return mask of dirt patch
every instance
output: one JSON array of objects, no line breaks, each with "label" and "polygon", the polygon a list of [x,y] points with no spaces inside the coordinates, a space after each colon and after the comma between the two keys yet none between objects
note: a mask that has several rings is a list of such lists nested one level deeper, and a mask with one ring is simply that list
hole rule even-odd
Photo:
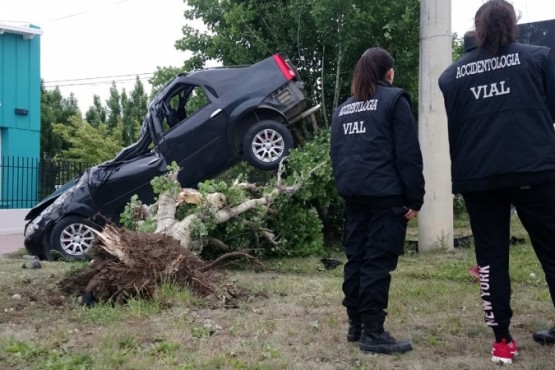
[{"label": "dirt patch", "polygon": [[182,247],[176,239],[163,234],[141,234],[127,230],[113,228],[114,235],[113,239],[117,245],[117,252],[108,253],[98,241],[92,248],[92,261],[85,269],[66,276],[59,284],[62,291],[83,296],[85,303],[92,303],[98,301],[110,301],[116,303],[125,303],[130,297],[153,298],[158,286],[168,282],[188,287],[198,294],[204,297],[215,296],[227,296],[231,298],[242,296],[245,292],[235,287],[227,287],[224,294],[219,286],[224,275],[220,272],[210,268],[211,264],[203,260],[194,253]]}]

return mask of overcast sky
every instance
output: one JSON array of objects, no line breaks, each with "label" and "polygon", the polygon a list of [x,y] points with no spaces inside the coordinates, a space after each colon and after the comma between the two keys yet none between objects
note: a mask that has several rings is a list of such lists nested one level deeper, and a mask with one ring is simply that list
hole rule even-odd
[{"label": "overcast sky", "polygon": [[[120,91],[125,87],[128,92],[132,91],[136,74],[142,78],[145,86],[149,91],[147,80],[158,66],[181,66],[186,56],[183,52],[175,50],[174,42],[182,37],[181,28],[185,22],[183,15],[185,8],[184,0],[0,0],[0,23],[13,22],[20,24],[35,24],[43,30],[41,38],[41,74],[48,86],[59,85],[64,96],[74,93],[84,114],[92,102],[93,94],[100,95],[103,100],[107,99],[111,81],[115,80]],[[521,18],[521,23],[555,18],[555,2],[551,0],[513,0],[512,2]],[[452,31],[462,35],[466,31],[473,28],[473,16],[484,0],[452,0]]]},{"label": "overcast sky", "polygon": [[8,21],[38,25],[43,31],[41,38],[41,75],[47,86],[59,85],[66,98],[72,91],[77,98],[83,114],[92,103],[93,94],[100,95],[104,99],[108,98],[111,81],[115,80],[119,90],[125,87],[128,93],[133,89],[138,74],[148,91],[150,90],[147,80],[158,66],[181,66],[185,57],[184,53],[175,49],[174,44],[182,35],[181,28],[185,22],[183,15],[185,5],[182,0],[0,0],[0,23]]}]

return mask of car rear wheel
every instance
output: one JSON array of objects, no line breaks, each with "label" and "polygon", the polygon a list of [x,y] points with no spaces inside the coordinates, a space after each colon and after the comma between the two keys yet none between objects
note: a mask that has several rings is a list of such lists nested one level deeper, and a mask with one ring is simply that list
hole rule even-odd
[{"label": "car rear wheel", "polygon": [[77,216],[69,216],[61,220],[53,227],[50,240],[52,248],[67,258],[76,259],[81,259],[85,258],[97,236],[94,231],[95,226],[89,219]]},{"label": "car rear wheel", "polygon": [[293,145],[293,139],[291,133],[284,124],[276,121],[267,120],[255,124],[249,128],[245,135],[243,142],[243,148],[245,159],[255,167],[265,170],[274,170],[278,168],[281,160],[286,156]]}]

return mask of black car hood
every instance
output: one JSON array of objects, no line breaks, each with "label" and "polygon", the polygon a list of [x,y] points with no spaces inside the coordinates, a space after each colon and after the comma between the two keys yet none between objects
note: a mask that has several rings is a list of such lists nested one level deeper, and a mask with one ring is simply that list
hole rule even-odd
[{"label": "black car hood", "polygon": [[80,177],[76,177],[60,187],[37,204],[27,213],[24,219],[27,220],[31,220],[38,216],[38,215],[58,198],[62,193],[71,188],[78,182],[79,178]]},{"label": "black car hood", "polygon": [[93,215],[96,211],[95,207],[89,192],[88,182],[91,169],[85,172],[74,185],[56,195],[51,195],[48,201],[41,202],[40,206],[35,207],[26,217],[30,217],[40,211],[36,216],[31,219],[35,224],[37,229],[46,229],[52,225],[67,214],[74,214]]}]

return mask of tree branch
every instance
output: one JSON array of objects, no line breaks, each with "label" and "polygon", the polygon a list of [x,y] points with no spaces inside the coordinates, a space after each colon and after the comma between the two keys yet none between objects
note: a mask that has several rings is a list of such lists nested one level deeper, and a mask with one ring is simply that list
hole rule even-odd
[{"label": "tree branch", "polygon": [[199,269],[199,271],[204,272],[212,269],[226,260],[232,258],[240,257],[245,258],[252,261],[257,265],[265,268],[264,264],[259,261],[258,259],[252,256],[247,253],[241,252],[237,251],[239,252],[232,252],[221,256],[215,260],[211,263]]}]

